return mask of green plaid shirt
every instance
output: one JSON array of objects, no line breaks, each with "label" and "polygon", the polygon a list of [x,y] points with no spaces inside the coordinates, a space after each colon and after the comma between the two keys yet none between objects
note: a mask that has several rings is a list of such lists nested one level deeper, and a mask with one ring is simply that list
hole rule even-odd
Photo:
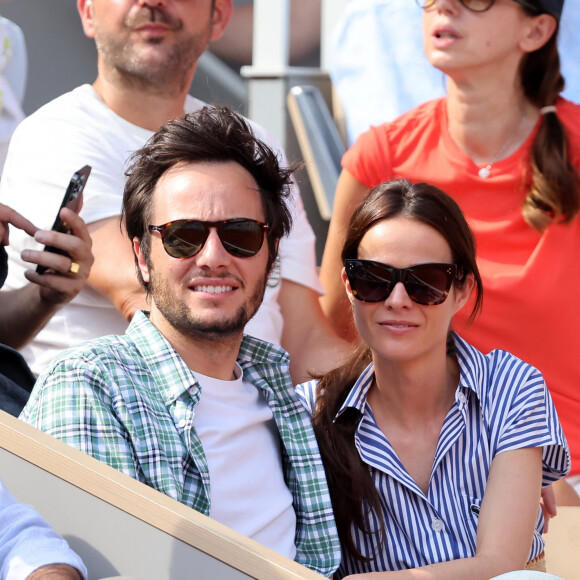
[{"label": "green plaid shirt", "polygon": [[[61,354],[39,378],[27,405],[20,416],[22,420],[206,515],[210,509],[210,483],[207,459],[194,426],[195,407],[200,398],[200,388],[194,374],[143,312],[137,312],[125,335],[103,337],[68,350]],[[309,417],[296,395],[290,380],[287,353],[278,347],[245,335],[239,353],[238,362],[246,379],[263,392],[271,409],[281,437],[285,481],[292,494],[297,520],[296,543],[296,561],[326,576],[331,575],[340,563],[340,548],[323,467]]]}]

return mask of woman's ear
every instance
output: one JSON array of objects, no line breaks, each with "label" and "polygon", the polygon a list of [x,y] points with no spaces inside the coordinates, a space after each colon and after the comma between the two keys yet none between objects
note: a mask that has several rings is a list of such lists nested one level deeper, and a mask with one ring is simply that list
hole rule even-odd
[{"label": "woman's ear", "polygon": [[350,286],[350,283],[346,274],[346,270],[343,266],[341,273],[341,278],[344,285],[347,296],[352,305],[353,304],[355,299],[352,293],[352,290]]},{"label": "woman's ear", "polygon": [[475,279],[473,273],[468,273],[470,274],[465,275],[464,279],[460,285],[456,284],[453,285],[454,291],[455,307],[455,313],[462,309],[468,301],[475,284]]},{"label": "woman's ear", "polygon": [[524,52],[529,53],[536,51],[546,44],[555,33],[557,26],[557,22],[554,16],[545,13],[530,18],[529,24],[520,42],[520,47]]}]

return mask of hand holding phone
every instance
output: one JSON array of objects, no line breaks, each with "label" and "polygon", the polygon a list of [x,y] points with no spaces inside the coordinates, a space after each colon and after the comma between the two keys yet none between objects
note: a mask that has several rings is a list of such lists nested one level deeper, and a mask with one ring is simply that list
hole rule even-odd
[{"label": "hand holding phone", "polygon": [[[63,207],[68,207],[76,213],[80,211],[82,204],[82,197],[83,191],[91,171],[91,166],[86,165],[74,173],[70,181],[58,211],[53,225],[51,229],[62,233],[71,233],[60,217],[60,212]],[[51,246],[45,246],[43,250],[65,255],[67,253],[58,248]],[[37,273],[42,274],[48,269],[44,266],[38,265],[36,269]]]}]

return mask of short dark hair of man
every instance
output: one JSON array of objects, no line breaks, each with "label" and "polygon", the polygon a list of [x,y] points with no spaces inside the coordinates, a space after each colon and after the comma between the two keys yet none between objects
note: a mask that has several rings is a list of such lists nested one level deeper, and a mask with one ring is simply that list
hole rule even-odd
[{"label": "short dark hair of man", "polygon": [[[200,110],[169,121],[160,128],[141,149],[137,150],[129,159],[129,166],[125,174],[127,178],[124,190],[122,215],[129,240],[137,238],[141,241],[141,250],[145,258],[149,258],[150,246],[150,234],[148,227],[152,219],[154,190],[160,178],[170,169],[179,164],[236,162],[250,173],[258,185],[268,230],[266,234],[269,254],[269,269],[276,260],[278,241],[290,231],[292,221],[288,203],[289,188],[294,168],[282,166],[275,153],[254,135],[246,119],[228,107],[205,107]],[[137,267],[139,278],[143,286],[147,286]]]}]

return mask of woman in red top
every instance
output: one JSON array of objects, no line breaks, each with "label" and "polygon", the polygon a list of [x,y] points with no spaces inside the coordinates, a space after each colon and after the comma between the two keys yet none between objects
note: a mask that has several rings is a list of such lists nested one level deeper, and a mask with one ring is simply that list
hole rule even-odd
[{"label": "woman in red top", "polygon": [[460,315],[454,319],[455,330],[484,353],[496,347],[508,350],[541,370],[551,391],[572,452],[572,473],[580,485],[580,368],[578,358],[580,310],[576,302],[580,292],[580,222],[577,218],[580,194],[580,107],[560,98],[564,82],[560,72],[556,36],[564,0],[421,0],[424,11],[424,48],[431,63],[447,75],[447,97],[423,104],[392,122],[365,132],[345,155],[321,270],[322,280],[327,292],[322,304],[333,323],[346,336],[354,337],[350,309],[340,281],[340,250],[350,216],[369,188],[395,177],[432,183],[452,195],[465,213],[476,236],[479,266],[486,291],[481,316],[469,327]]}]

